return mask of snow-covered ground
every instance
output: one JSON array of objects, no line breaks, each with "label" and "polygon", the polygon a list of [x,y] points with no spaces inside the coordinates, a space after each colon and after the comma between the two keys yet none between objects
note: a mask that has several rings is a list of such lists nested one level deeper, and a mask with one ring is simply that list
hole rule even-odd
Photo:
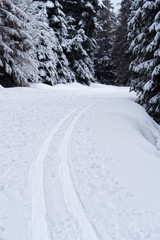
[{"label": "snow-covered ground", "polygon": [[145,113],[144,109],[134,102],[134,94],[128,92],[128,88],[121,88],[94,84],[90,87],[82,86],[78,84],[62,85],[51,87],[40,84],[27,88],[14,88],[8,89],[0,88],[0,240],[160,240],[160,131],[160,127]]}]

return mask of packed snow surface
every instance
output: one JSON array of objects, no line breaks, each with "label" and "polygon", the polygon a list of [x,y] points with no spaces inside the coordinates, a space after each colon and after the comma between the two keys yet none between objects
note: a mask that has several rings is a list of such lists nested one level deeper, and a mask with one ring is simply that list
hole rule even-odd
[{"label": "packed snow surface", "polygon": [[160,127],[147,115],[142,107],[135,103],[135,97],[133,93],[129,93],[129,88],[106,86],[95,84],[89,87],[74,83],[69,85],[59,85],[52,87],[41,84],[34,84],[29,88],[0,88],[0,215],[0,240],[160,240],[160,131]]}]

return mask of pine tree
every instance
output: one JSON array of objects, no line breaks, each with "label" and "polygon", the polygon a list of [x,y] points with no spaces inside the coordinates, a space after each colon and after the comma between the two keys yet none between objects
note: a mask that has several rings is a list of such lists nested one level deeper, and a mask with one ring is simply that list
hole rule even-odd
[{"label": "pine tree", "polygon": [[[160,0],[156,0],[154,7],[154,16],[153,22],[149,30],[153,36],[152,40],[147,48],[148,52],[153,54],[153,65],[151,77],[151,80],[145,84],[143,89],[142,102],[147,102],[146,107],[146,109],[151,116],[159,123],[160,123]],[[144,101],[143,97],[144,98],[146,98],[146,101]]]},{"label": "pine tree", "polygon": [[[133,60],[131,63],[130,68],[132,72],[132,88],[139,92],[140,91],[141,92],[146,81],[146,77],[147,79],[149,75],[149,61],[147,64],[147,53],[146,49],[148,45],[151,40],[151,36],[149,30],[152,20],[151,21],[152,16],[153,18],[152,11],[145,11],[144,6],[147,0],[138,0],[133,2],[131,10],[132,10],[131,15],[131,19],[129,23],[129,38],[131,45],[130,44],[130,49],[133,55]],[[151,17],[150,16],[151,13]]]},{"label": "pine tree", "polygon": [[133,60],[130,67],[132,71],[133,82],[132,83],[132,88],[137,92],[138,96],[138,102],[144,106],[147,111],[156,121],[160,123],[160,93],[159,77],[160,73],[159,60],[159,45],[160,43],[159,30],[160,14],[159,1],[148,0],[134,1],[132,5],[132,10],[131,19],[129,25],[129,38],[131,42],[131,46],[130,48],[133,54]]},{"label": "pine tree", "polygon": [[114,84],[115,80],[116,80],[115,71],[115,67],[113,63],[112,44],[113,46],[114,36],[114,30],[116,22],[116,19],[110,0],[105,0],[104,2],[104,6],[100,11],[98,18],[99,29],[97,31],[96,38],[97,46],[95,50],[94,58],[94,66],[97,79],[100,83],[105,84]]},{"label": "pine tree", "polygon": [[75,74],[77,81],[81,83],[89,85],[90,83],[95,81],[94,67],[93,60],[93,55],[94,49],[96,45],[95,38],[95,33],[97,26],[97,15],[101,5],[99,1],[93,0],[84,1],[82,0],[74,1],[76,0],[66,0],[68,1],[61,0],[66,18],[68,29],[68,47],[66,53],[67,58],[69,59],[70,65]]},{"label": "pine tree", "polygon": [[[48,18],[47,13],[47,6],[50,6],[50,2],[45,1],[47,0],[43,0],[30,1],[30,3],[26,0],[22,2],[21,7],[24,6],[25,12],[29,15],[30,19],[30,27],[29,32],[32,36],[34,48],[34,53],[32,56],[32,60],[37,70],[38,81],[44,83],[51,85],[57,84],[59,80],[57,72],[57,66],[58,58],[57,56],[58,42],[54,32],[49,26]],[[25,6],[24,2],[26,2]]]},{"label": "pine tree", "polygon": [[0,3],[0,61],[0,84],[5,87],[16,86],[26,86],[28,83],[28,79],[32,79],[32,72],[29,68],[31,67],[29,55],[29,52],[32,47],[31,41],[31,37],[26,33],[27,25],[27,18],[23,11],[22,11],[17,7],[9,0],[1,0]]},{"label": "pine tree", "polygon": [[131,60],[130,57],[131,57],[129,51],[129,42],[127,38],[128,38],[128,22],[130,14],[130,9],[132,0],[122,0],[121,5],[118,16],[118,21],[117,26],[115,32],[115,37],[113,47],[114,65],[115,63],[116,68],[116,72],[117,78],[116,85],[130,86],[130,78],[129,65]]},{"label": "pine tree", "polygon": [[49,21],[49,25],[54,31],[58,41],[57,56],[58,59],[56,68],[58,75],[58,83],[63,83],[75,81],[75,77],[74,73],[71,69],[69,65],[69,62],[67,58],[65,53],[67,48],[68,48],[68,39],[67,41],[68,35],[67,23],[66,20],[65,15],[63,12],[63,7],[61,4],[62,1],[55,0],[51,0],[50,2],[51,3],[47,5],[47,14]]}]

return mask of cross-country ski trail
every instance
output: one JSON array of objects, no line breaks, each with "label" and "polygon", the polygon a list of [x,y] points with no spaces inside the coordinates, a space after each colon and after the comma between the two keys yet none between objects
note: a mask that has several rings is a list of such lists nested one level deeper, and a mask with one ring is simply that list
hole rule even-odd
[{"label": "cross-country ski trail", "polygon": [[82,205],[80,200],[77,195],[74,187],[70,173],[70,171],[68,161],[68,147],[72,132],[76,124],[80,118],[85,112],[88,108],[88,106],[81,111],[77,114],[70,124],[64,135],[60,144],[60,146],[58,154],[60,164],[59,169],[59,173],[61,181],[61,184],[65,202],[67,207],[67,209],[73,218],[77,222],[79,227],[82,232],[82,235],[80,239],[80,236],[76,235],[76,229],[75,232],[76,239],[91,240],[98,240],[97,234],[94,228],[88,218]]},{"label": "cross-country ski trail", "polygon": [[52,130],[41,146],[40,150],[37,156],[37,158],[31,169],[30,176],[30,183],[32,194],[32,203],[31,218],[32,238],[34,240],[49,240],[51,239],[48,225],[47,221],[46,204],[44,189],[44,163],[52,140],[55,134],[59,131],[61,127],[65,122],[76,110],[73,110],[58,123]]}]

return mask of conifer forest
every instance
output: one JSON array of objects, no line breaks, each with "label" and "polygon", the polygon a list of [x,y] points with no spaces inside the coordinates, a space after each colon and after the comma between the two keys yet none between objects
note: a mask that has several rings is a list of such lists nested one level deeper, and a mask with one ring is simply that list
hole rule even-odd
[{"label": "conifer forest", "polygon": [[0,84],[4,87],[27,86],[33,82],[39,82],[51,85],[77,82],[88,86],[93,82],[97,82],[108,85],[125,86],[129,86],[131,91],[135,91],[137,95],[137,102],[141,104],[157,123],[160,123],[160,0],[122,0],[118,14],[115,14],[110,0],[22,0],[0,0]]}]

